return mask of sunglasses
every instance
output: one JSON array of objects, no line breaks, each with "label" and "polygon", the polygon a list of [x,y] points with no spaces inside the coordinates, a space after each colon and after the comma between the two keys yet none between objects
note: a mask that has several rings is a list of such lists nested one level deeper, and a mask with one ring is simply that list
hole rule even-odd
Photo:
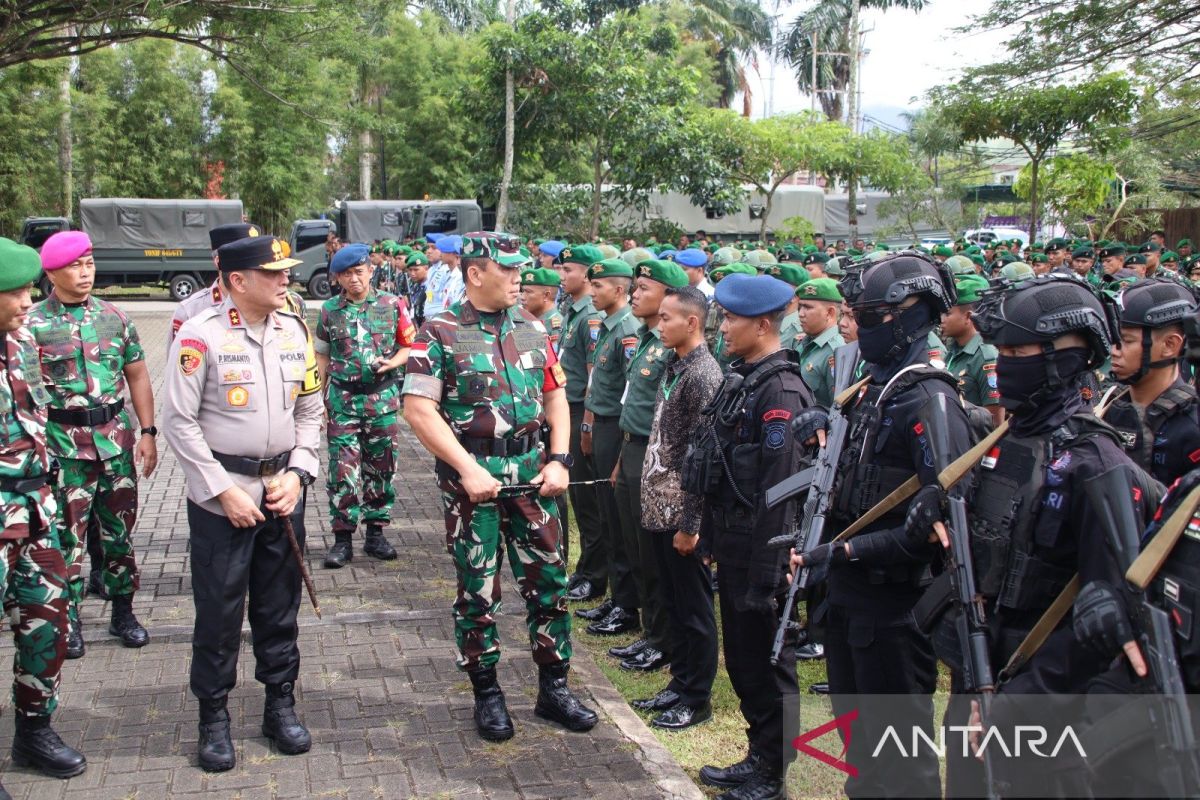
[{"label": "sunglasses", "polygon": [[870,328],[883,324],[887,321],[885,318],[895,313],[895,309],[889,306],[864,307],[854,308],[852,312],[855,319],[859,326]]}]

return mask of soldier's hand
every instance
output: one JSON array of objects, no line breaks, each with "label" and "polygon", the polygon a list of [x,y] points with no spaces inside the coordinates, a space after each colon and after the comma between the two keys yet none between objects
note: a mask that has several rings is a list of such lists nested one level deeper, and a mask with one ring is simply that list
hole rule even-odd
[{"label": "soldier's hand", "polygon": [[158,457],[155,438],[149,434],[143,434],[140,438],[136,446],[135,453],[135,464],[141,464],[143,469],[142,476],[149,477],[154,471],[158,462]]},{"label": "soldier's hand", "polygon": [[239,487],[233,486],[219,494],[217,498],[221,504],[224,513],[234,527],[241,528],[250,528],[265,521],[265,517],[247,493]]},{"label": "soldier's hand", "polygon": [[558,497],[566,491],[569,483],[569,471],[562,463],[555,461],[550,461],[543,466],[537,477],[532,480],[531,484],[540,486],[539,495],[545,497]]},{"label": "soldier's hand", "polygon": [[302,485],[299,476],[294,472],[290,471],[270,482],[265,498],[266,507],[278,516],[288,516],[293,513],[301,495]]},{"label": "soldier's hand", "polygon": [[472,503],[481,503],[493,499],[498,496],[501,487],[501,483],[476,462],[465,472],[461,473],[460,483]]},{"label": "soldier's hand", "polygon": [[693,534],[682,531],[677,531],[673,537],[672,544],[674,549],[680,556],[687,557],[692,555],[695,551],[696,546],[699,539],[699,534]]},{"label": "soldier's hand", "polygon": [[591,456],[593,452],[593,447],[592,432],[582,432],[580,435],[580,448],[583,454],[587,456]]}]

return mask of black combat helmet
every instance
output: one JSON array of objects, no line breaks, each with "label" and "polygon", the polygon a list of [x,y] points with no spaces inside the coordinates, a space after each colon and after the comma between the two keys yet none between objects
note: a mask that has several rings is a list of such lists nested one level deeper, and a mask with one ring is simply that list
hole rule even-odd
[{"label": "black combat helmet", "polygon": [[1107,360],[1116,329],[1116,309],[1106,306],[1088,286],[1074,277],[1060,274],[1046,274],[986,293],[972,313],[972,317],[984,340],[991,345],[1014,346],[1029,344],[1042,344],[1044,352],[1052,353],[1054,340],[1066,334],[1079,333],[1088,341],[1089,369]]},{"label": "black combat helmet", "polygon": [[1158,278],[1140,281],[1126,287],[1117,297],[1120,325],[1142,328],[1142,346],[1141,363],[1137,371],[1123,379],[1117,378],[1123,384],[1137,384],[1151,369],[1172,366],[1178,359],[1163,359],[1151,362],[1152,330],[1172,324],[1184,325],[1185,321],[1197,314],[1198,306],[1196,298],[1192,291],[1174,280]]}]

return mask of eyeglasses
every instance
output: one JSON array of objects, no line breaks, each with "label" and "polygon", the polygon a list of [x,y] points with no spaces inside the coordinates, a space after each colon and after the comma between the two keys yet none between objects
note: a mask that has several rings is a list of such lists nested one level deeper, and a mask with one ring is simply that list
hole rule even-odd
[{"label": "eyeglasses", "polygon": [[869,328],[878,326],[888,321],[886,318],[894,314],[895,310],[892,306],[885,306],[865,307],[852,308],[852,312],[856,321],[860,326]]}]

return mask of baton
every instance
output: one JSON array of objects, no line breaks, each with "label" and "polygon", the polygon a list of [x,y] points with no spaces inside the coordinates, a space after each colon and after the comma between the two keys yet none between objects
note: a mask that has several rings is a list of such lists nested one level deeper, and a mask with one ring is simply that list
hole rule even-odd
[{"label": "baton", "polygon": [[[299,546],[290,516],[281,516],[275,513],[275,519],[280,522],[289,542],[292,553],[299,570],[316,616],[321,620],[322,616],[316,595],[315,588]],[[274,489],[278,487],[278,480],[272,479],[268,484],[268,488]]]},{"label": "baton", "polygon": [[[500,487],[499,492],[505,492],[510,491],[527,492],[536,491],[541,489],[542,484],[523,483],[525,484],[519,484],[505,485]],[[600,478],[581,481],[570,481],[567,486],[582,486],[609,483],[609,478]]]}]

